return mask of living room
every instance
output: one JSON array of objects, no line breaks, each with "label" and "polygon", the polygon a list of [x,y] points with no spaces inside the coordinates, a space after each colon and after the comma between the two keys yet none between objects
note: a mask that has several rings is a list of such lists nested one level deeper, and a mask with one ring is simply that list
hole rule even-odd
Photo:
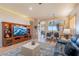
[{"label": "living room", "polygon": [[0,4],[0,56],[78,56],[79,54],[79,27],[78,29],[79,25],[79,11],[78,13],[79,8],[79,4],[77,3],[49,3],[51,4],[47,3],[22,3],[24,4],[18,3],[20,4],[16,3],[12,4],[13,3],[8,4],[6,3],[2,3],[4,4]]}]

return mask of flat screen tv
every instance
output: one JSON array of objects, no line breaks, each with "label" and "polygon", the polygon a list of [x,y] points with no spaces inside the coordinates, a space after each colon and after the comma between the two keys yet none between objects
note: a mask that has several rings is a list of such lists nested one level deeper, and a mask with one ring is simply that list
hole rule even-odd
[{"label": "flat screen tv", "polygon": [[13,28],[13,35],[16,36],[20,36],[27,35],[28,31],[28,29],[24,26],[20,26],[14,25]]}]

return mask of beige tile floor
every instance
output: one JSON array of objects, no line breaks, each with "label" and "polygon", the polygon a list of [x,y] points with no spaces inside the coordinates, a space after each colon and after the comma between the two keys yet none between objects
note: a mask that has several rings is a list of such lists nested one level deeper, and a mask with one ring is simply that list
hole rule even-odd
[{"label": "beige tile floor", "polygon": [[53,40],[49,40],[46,42],[54,47],[56,45],[56,41],[52,39]]},{"label": "beige tile floor", "polygon": [[27,43],[27,41],[22,42],[17,44],[11,45],[13,46],[4,47],[0,48],[0,54],[6,52],[17,48],[18,47],[22,46],[22,45]]},{"label": "beige tile floor", "polygon": [[[11,45],[13,46],[4,47],[0,48],[0,54],[10,51],[11,51],[17,48],[18,47],[20,47],[28,42],[29,41],[25,41],[17,44]],[[53,46],[55,46],[56,42],[53,40],[48,40],[47,43]]]}]

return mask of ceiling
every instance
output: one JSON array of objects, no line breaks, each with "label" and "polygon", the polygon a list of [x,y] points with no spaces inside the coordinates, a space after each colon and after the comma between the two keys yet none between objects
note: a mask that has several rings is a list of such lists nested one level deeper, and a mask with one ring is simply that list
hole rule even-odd
[{"label": "ceiling", "polygon": [[43,4],[35,3],[27,3],[23,4],[25,3],[21,3],[13,4],[15,3],[11,4],[13,3],[10,3],[6,4],[0,4],[0,7],[2,7],[11,11],[15,12],[16,13],[23,14],[23,15],[32,17],[37,18],[48,18],[53,17],[53,15],[57,16],[58,17],[63,17],[68,16],[71,11],[73,10],[76,5],[77,4],[69,3],[41,3]]}]

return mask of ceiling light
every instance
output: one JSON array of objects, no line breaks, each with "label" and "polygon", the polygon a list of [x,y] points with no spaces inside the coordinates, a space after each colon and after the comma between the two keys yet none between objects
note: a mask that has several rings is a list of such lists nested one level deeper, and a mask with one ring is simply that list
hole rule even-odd
[{"label": "ceiling light", "polygon": [[29,10],[32,10],[32,7],[29,7]]}]

